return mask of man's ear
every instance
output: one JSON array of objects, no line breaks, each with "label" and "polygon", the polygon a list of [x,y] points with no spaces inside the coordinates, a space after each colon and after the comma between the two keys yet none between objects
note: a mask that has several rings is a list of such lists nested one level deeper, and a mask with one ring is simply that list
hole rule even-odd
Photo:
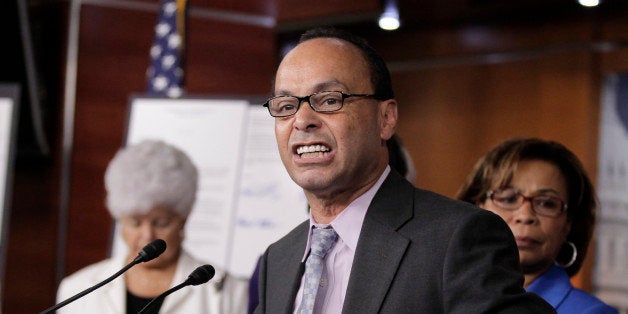
[{"label": "man's ear", "polygon": [[391,99],[384,101],[380,102],[379,107],[380,136],[382,140],[388,140],[392,137],[395,132],[398,117],[397,104],[395,99]]}]

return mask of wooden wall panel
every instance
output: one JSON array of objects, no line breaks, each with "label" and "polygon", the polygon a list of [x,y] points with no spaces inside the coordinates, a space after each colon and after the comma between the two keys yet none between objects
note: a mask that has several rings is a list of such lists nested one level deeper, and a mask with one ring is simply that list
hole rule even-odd
[{"label": "wooden wall panel", "polygon": [[229,0],[188,0],[188,4],[193,7],[211,9],[218,11],[240,14],[275,16],[277,12],[277,3],[281,0],[241,0],[237,1]]},{"label": "wooden wall panel", "polygon": [[[400,118],[398,132],[413,157],[417,172],[416,185],[453,197],[461,184],[479,157],[498,142],[516,136],[532,136],[555,140],[563,143],[578,155],[592,179],[596,181],[599,119],[600,84],[603,74],[627,68],[625,40],[626,19],[617,18],[608,20],[576,20],[558,21],[552,25],[474,26],[433,30],[422,32],[401,32],[397,35],[370,38],[373,45],[383,53],[393,72],[393,82],[400,105]],[[591,248],[585,266],[572,281],[580,287],[591,292],[591,275],[595,249]],[[603,40],[614,43],[609,49],[601,50],[596,45]]]},{"label": "wooden wall panel", "polygon": [[[558,19],[542,23],[514,21],[508,25],[481,25],[445,28],[403,29],[396,33],[370,32],[356,25],[389,62],[400,106],[399,134],[412,155],[417,172],[416,184],[452,197],[476,159],[497,142],[512,136],[537,136],[559,140],[572,149],[582,160],[592,177],[596,177],[600,84],[603,74],[628,70],[628,13],[616,12],[607,18]],[[129,95],[145,91],[149,48],[152,43],[157,1],[151,0],[92,1],[82,4],[81,11],[74,136],[71,166],[68,237],[65,271],[69,273],[105,257],[109,243],[111,221],[104,205],[103,175],[108,162],[122,143]],[[300,4],[294,1],[221,1],[190,0],[189,4],[196,12],[188,23],[187,92],[198,95],[266,95],[269,91],[277,57],[278,32],[294,30],[332,16],[328,21],[348,26],[356,15],[376,13],[381,2],[368,0],[340,4],[334,1]],[[18,165],[13,201],[20,206],[11,216],[9,251],[4,286],[2,311],[8,313],[36,313],[54,303],[56,208],[58,204],[60,161],[54,158],[53,165]],[[251,24],[235,24],[203,17],[202,10],[213,9],[265,17],[278,16],[278,29],[269,29]],[[590,291],[591,255],[577,281],[578,285]],[[601,42],[614,43],[602,50],[591,45]],[[350,14],[344,20],[336,18],[339,11]],[[130,3],[140,4],[119,7],[115,4]],[[52,142],[59,146],[60,136]]]},{"label": "wooden wall panel", "polygon": [[111,220],[104,206],[103,176],[107,163],[121,144],[126,116],[127,97],[131,93],[144,90],[146,68],[148,64],[148,51],[152,38],[152,27],[156,16],[148,12],[140,12],[121,9],[82,5],[80,18],[78,56],[75,120],[71,170],[71,181],[69,198],[66,258],[66,272],[70,273],[88,264],[105,258],[111,225]]},{"label": "wooden wall panel", "polygon": [[352,21],[352,16],[363,14],[371,15],[375,18],[380,13],[384,2],[377,0],[365,0],[343,1],[331,0],[311,1],[289,0],[277,0],[277,15],[279,22],[302,22],[310,20],[327,21],[327,22],[334,21],[337,23],[344,24],[343,21]]},{"label": "wooden wall panel", "polygon": [[227,24],[209,20],[191,20],[188,26],[188,47],[186,73],[187,93],[198,94],[241,95],[265,95],[269,93],[276,60],[274,31],[267,29],[250,26]]},{"label": "wooden wall panel", "polygon": [[[29,101],[25,101],[28,84],[21,85],[23,89],[18,136],[13,182],[11,195],[5,195],[10,198],[11,208],[5,219],[9,219],[7,227],[7,251],[3,252],[5,261],[3,275],[0,279],[2,288],[1,305],[0,312],[5,313],[36,313],[50,306],[56,289],[55,282],[55,265],[57,222],[57,211],[59,200],[59,170],[57,166],[60,160],[59,145],[60,106],[63,82],[63,72],[62,61],[65,33],[63,25],[67,19],[67,3],[62,1],[45,1],[43,2],[30,2],[25,6],[29,12],[34,59],[36,69],[37,87],[42,113],[43,132],[50,149],[49,154],[45,154],[40,151],[31,135],[33,124]],[[24,67],[19,57],[9,59],[17,67]],[[2,10],[7,10],[7,3],[14,2],[17,6],[17,1],[6,1],[1,4]],[[3,46],[17,44],[5,40]],[[7,24],[9,32],[18,30]],[[8,15],[18,13],[4,12]]]},{"label": "wooden wall panel", "polygon": [[595,174],[595,153],[596,133],[591,130],[597,121],[596,106],[591,105],[591,96],[594,92],[590,85],[591,57],[588,53],[569,53],[495,64],[464,65],[395,73],[393,77],[401,111],[399,133],[401,137],[411,139],[405,141],[415,159],[418,174],[416,184],[452,197],[473,164],[481,154],[501,140],[514,136],[535,136],[558,140],[570,146],[583,160],[589,171]]},{"label": "wooden wall panel", "polygon": [[615,72],[628,72],[628,22],[625,21],[628,19],[625,15],[619,15],[608,19],[600,26],[600,41],[613,43],[616,46],[610,51],[599,54],[602,75]]},{"label": "wooden wall panel", "polygon": [[514,136],[535,136],[558,140],[572,147],[588,166],[588,170],[595,171],[595,146],[592,155],[588,146],[596,140],[590,132],[589,122],[596,119],[590,111],[589,100],[590,89],[587,84],[589,69],[588,56],[583,54],[550,57],[546,60],[527,60],[503,64],[464,66],[426,70],[394,75],[401,112],[399,131],[400,137],[410,139],[405,141],[415,159],[418,174],[416,184],[449,196],[453,196],[473,164],[481,154],[501,140]]},{"label": "wooden wall panel", "polygon": [[29,164],[32,160],[16,165],[13,187],[12,203],[6,260],[2,285],[2,313],[36,313],[52,305],[54,300],[53,296],[56,290],[55,283],[54,264],[56,245],[56,211],[58,187],[58,177],[50,163],[42,160],[35,160],[37,164]]},{"label": "wooden wall panel", "polygon": [[[104,204],[103,174],[108,163],[122,143],[127,114],[127,103],[129,95],[143,92],[146,87],[145,73],[149,63],[149,48],[152,43],[156,12],[99,6],[86,4],[82,6],[79,48],[78,80],[71,176],[71,186],[69,206],[68,237],[66,259],[66,274],[106,257],[112,223]],[[246,25],[239,25],[201,18],[189,18],[186,72],[187,92],[192,95],[265,95],[269,89],[271,73],[275,63],[274,32],[270,29]]]},{"label": "wooden wall panel", "polygon": [[[595,55],[589,48],[595,30],[589,22],[569,20],[547,27],[543,25],[517,25],[498,26],[482,25],[415,32],[402,32],[398,35],[373,38],[374,45],[382,51],[393,72],[393,81],[400,100],[402,113],[399,129],[400,136],[413,138],[415,143],[407,144],[414,153],[418,170],[417,184],[452,197],[474,162],[485,151],[499,141],[512,136],[539,136],[563,141],[577,151],[594,176],[595,166],[596,133],[591,130],[597,128],[596,99],[597,81],[591,77],[595,66]],[[424,136],[415,136],[422,132],[426,132]],[[412,110],[406,115],[403,110]]]}]

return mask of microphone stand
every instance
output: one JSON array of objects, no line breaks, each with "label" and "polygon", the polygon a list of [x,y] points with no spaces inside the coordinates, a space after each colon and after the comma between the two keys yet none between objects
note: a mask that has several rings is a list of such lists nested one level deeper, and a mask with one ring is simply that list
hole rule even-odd
[{"label": "microphone stand", "polygon": [[39,313],[41,314],[45,314],[56,310],[78,299],[108,283],[123,273],[136,264],[149,261],[159,256],[165,251],[167,246],[165,241],[161,239],[155,239],[155,240],[143,247],[135,259],[128,264],[119,271],[101,282],[60,303],[53,306]]},{"label": "microphone stand", "polygon": [[50,313],[74,301],[95,290],[108,283],[114,279],[119,276],[133,266],[140,262],[140,260],[136,259],[131,262],[119,271],[98,284],[87,289],[77,294],[72,297],[65,300],[39,313],[44,314]]},{"label": "microphone stand", "polygon": [[146,313],[158,300],[162,300],[167,296],[172,293],[190,284],[188,281],[186,281],[182,283],[169,289],[157,297],[152,300],[143,307],[138,313],[139,314]]},{"label": "microphone stand", "polygon": [[208,282],[215,274],[215,270],[213,266],[208,264],[196,268],[188,277],[184,282],[178,285],[171,288],[163,293],[152,300],[141,309],[138,313],[139,314],[145,313],[149,309],[158,301],[163,300],[167,296],[172,293],[180,289],[185,286],[192,285],[199,285]]}]

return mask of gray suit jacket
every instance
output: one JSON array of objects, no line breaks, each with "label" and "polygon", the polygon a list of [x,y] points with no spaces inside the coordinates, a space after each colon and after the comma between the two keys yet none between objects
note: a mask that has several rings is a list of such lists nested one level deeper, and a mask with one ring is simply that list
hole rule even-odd
[{"label": "gray suit jacket", "polygon": [[[416,188],[394,171],[391,171],[372,201],[367,211],[356,250],[342,313],[555,313],[552,307],[536,295],[524,291],[517,250],[513,235],[500,217],[488,211],[423,190]],[[267,249],[261,263],[259,288],[260,300],[256,313],[291,313],[304,268],[301,261],[306,243],[309,226],[307,220]]]}]

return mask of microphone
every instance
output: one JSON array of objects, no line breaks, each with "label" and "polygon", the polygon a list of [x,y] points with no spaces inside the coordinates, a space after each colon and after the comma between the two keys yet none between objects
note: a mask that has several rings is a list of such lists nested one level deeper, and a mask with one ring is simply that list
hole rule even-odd
[{"label": "microphone", "polygon": [[137,313],[139,314],[144,313],[150,309],[156,302],[162,300],[167,296],[172,293],[186,286],[191,285],[199,285],[207,282],[214,277],[215,273],[215,269],[210,265],[204,265],[196,268],[188,277],[184,282],[178,285],[171,288],[163,293],[152,300]]},{"label": "microphone", "polygon": [[39,313],[41,314],[50,313],[82,297],[108,283],[125,272],[133,266],[140,263],[149,261],[161,255],[166,250],[166,242],[161,239],[156,239],[142,248],[137,257],[131,262],[125,266],[118,272],[99,283],[53,306]]},{"label": "microphone", "polygon": [[139,252],[137,257],[133,261],[132,263],[137,264],[137,263],[146,262],[151,260],[157,257],[162,254],[165,250],[167,245],[165,241],[161,239],[157,239],[143,247],[143,249]]}]

